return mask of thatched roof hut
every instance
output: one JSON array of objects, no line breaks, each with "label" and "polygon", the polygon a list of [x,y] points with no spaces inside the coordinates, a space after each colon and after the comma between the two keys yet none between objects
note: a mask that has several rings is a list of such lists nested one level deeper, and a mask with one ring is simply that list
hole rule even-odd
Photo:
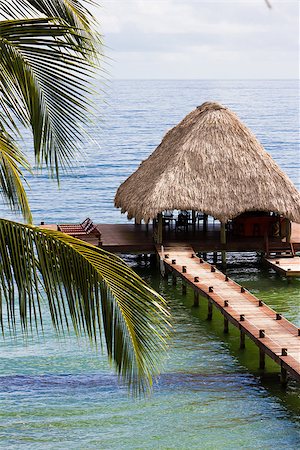
[{"label": "thatched roof hut", "polygon": [[128,218],[135,218],[139,222],[143,219],[146,223],[165,210],[196,210],[212,216],[224,222],[237,216],[246,211],[274,211],[295,222],[300,222],[300,194],[292,183],[258,141],[254,135],[239,119],[235,113],[218,103],[206,102],[186,116],[181,122],[167,133],[158,147],[118,189],[115,198],[115,206],[121,208],[123,213],[128,212]]}]

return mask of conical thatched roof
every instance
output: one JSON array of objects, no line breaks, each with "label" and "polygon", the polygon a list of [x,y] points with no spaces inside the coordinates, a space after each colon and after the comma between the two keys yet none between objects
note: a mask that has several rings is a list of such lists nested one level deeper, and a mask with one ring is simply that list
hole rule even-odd
[{"label": "conical thatched roof", "polygon": [[293,184],[264,149],[253,134],[231,110],[217,103],[206,102],[186,116],[181,122],[167,133],[158,147],[119,188],[115,197],[115,206],[122,208],[122,213],[127,212],[129,218],[148,221],[164,210],[180,209],[185,210],[197,210],[212,216],[224,222],[246,211],[256,210],[277,212],[295,222],[300,222],[300,195]]}]

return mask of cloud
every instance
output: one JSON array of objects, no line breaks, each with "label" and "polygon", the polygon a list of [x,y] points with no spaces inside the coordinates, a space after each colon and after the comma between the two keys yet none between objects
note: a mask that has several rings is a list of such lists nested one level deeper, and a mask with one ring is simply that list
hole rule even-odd
[{"label": "cloud", "polygon": [[102,0],[102,7],[97,12],[107,48],[106,53],[112,60],[111,72],[115,78],[175,78],[206,77],[215,77],[217,61],[223,62],[219,77],[244,78],[296,78],[298,74],[298,43],[297,39],[299,12],[299,5],[297,0],[285,1],[272,0],[272,10],[268,8],[263,0],[238,0],[234,1],[224,0],[199,1],[187,0]]}]

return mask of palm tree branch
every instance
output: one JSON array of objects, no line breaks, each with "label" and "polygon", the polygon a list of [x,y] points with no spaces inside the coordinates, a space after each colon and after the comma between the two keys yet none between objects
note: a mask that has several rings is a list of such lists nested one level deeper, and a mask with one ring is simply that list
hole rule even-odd
[{"label": "palm tree branch", "polygon": [[[100,34],[95,31],[97,21],[86,6],[81,2],[77,0],[12,0],[12,5],[6,4],[0,6],[0,10],[7,19],[16,19],[28,17],[35,17],[44,16],[50,18],[56,18],[78,31],[74,38],[81,47],[89,50],[88,55],[96,58],[102,44]],[[85,0],[86,5],[97,5],[95,1]],[[86,39],[88,36],[88,45]]]},{"label": "palm tree branch", "polygon": [[[68,137],[74,133],[78,140],[82,140],[82,130],[79,131],[81,123],[87,120],[88,107],[90,102],[87,96],[79,95],[79,91],[88,93],[87,75],[91,75],[92,67],[86,61],[81,53],[77,52],[78,46],[64,38],[69,34],[75,34],[70,27],[60,24],[51,23],[46,19],[31,19],[29,20],[7,21],[0,23],[0,47],[2,55],[0,64],[3,74],[0,78],[0,106],[10,108],[19,120],[24,124],[29,121],[33,131],[35,153],[38,166],[45,161],[50,170],[58,176],[59,166],[67,165],[75,150],[75,142]],[[57,66],[66,76],[57,76]],[[26,106],[21,105],[22,100]]]},{"label": "palm tree branch", "polygon": [[118,257],[60,232],[52,231],[1,219],[0,224],[0,264],[3,273],[2,280],[2,289],[5,293],[4,302],[0,309],[2,311],[1,322],[3,322],[5,304],[11,331],[16,332],[16,314],[17,306],[9,291],[13,282],[17,293],[20,321],[23,331],[27,333],[28,323],[35,322],[36,327],[40,319],[38,313],[43,297],[39,292],[44,291],[52,322],[57,332],[61,333],[71,325],[77,334],[87,336],[92,343],[101,342],[103,329],[108,355],[119,375],[137,392],[148,390],[151,386],[152,378],[157,375],[160,358],[166,347],[169,333],[169,316],[164,300]]},{"label": "palm tree branch", "polygon": [[[13,139],[2,127],[2,131],[0,133],[0,190],[5,202],[9,205],[11,209],[17,212],[21,211],[25,220],[31,223],[32,221],[32,217],[26,192],[23,183],[25,180],[21,168],[30,171],[30,165],[20,151],[17,145]],[[0,125],[0,130],[1,130],[1,123]]]}]

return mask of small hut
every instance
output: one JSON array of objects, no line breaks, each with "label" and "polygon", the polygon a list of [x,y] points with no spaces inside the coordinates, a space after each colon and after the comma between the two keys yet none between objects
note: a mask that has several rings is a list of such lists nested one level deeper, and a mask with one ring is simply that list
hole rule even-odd
[{"label": "small hut", "polygon": [[142,220],[147,223],[152,219],[156,219],[164,210],[189,210],[198,211],[218,219],[223,224],[245,213],[255,211],[272,212],[295,222],[300,222],[300,195],[294,185],[278,166],[252,133],[240,120],[235,113],[218,103],[206,102],[195,109],[165,135],[160,145],[118,189],[115,198],[115,206],[121,209],[122,213],[127,212],[129,220],[134,217],[139,224]]}]

